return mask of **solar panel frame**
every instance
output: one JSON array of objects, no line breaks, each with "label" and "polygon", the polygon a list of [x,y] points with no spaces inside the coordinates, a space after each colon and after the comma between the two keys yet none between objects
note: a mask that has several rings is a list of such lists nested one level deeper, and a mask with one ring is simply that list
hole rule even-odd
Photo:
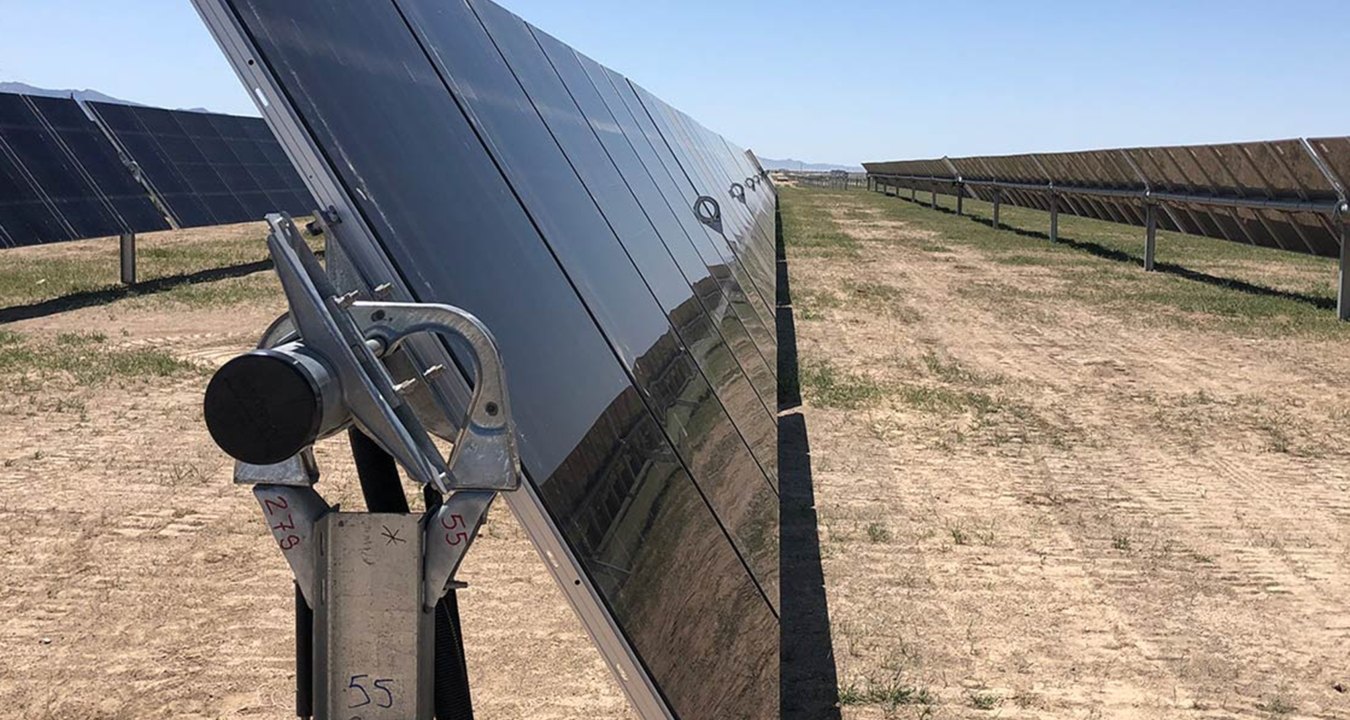
[{"label": "solar panel frame", "polygon": [[[745,683],[768,688],[761,701],[777,706],[777,652],[758,654],[754,666],[742,664],[721,670],[715,665],[739,656],[735,648],[747,637],[770,637],[776,651],[777,624],[766,608],[761,621],[727,624],[727,618],[741,617],[745,611],[739,602],[717,604],[716,614],[733,634],[723,638],[722,657],[701,658],[691,664],[689,656],[665,655],[640,659],[633,653],[634,638],[615,624],[616,613],[594,592],[606,582],[579,571],[573,588],[571,570],[582,570],[575,564],[569,568],[550,567],[563,578],[562,588],[575,603],[609,659],[627,670],[620,674],[624,687],[646,717],[664,717],[670,715],[670,703],[684,703],[683,710],[689,717],[742,716],[768,717],[777,713],[759,705],[737,711]],[[248,16],[234,14],[233,9],[245,3],[220,0],[197,0],[197,5],[245,81],[268,99],[263,111],[276,126],[316,192],[339,211],[343,236],[353,233],[370,240],[382,219],[356,210],[366,199],[342,185],[352,178],[342,176],[342,165],[328,162],[320,131],[305,122],[296,98],[284,92],[273,73],[286,70],[274,67],[259,47],[260,39],[245,32]],[[562,485],[546,483],[541,487],[529,486],[519,495],[508,495],[507,499],[525,519],[526,530],[537,543],[564,558],[574,558],[571,546],[559,540],[566,529],[543,513],[534,499],[543,497],[537,490],[560,494]],[[640,444],[639,438],[651,437],[641,428],[651,423],[607,422],[588,437],[599,441],[578,445],[567,461],[592,467],[620,437]],[[662,543],[660,547],[676,546],[680,553],[710,561],[721,556],[714,546],[706,546],[707,534],[682,523],[678,530],[691,542]],[[668,608],[648,619],[664,618],[652,625],[627,623],[627,629],[649,634],[655,631],[668,644],[671,632],[684,632],[683,623],[669,624],[674,616],[698,623],[701,616],[671,615]],[[366,260],[363,272],[389,272],[393,270],[377,247],[356,242],[351,251]],[[635,396],[622,393],[606,410],[607,416],[633,417]],[[667,677],[666,689],[681,689],[698,697],[669,699],[650,682],[653,675]],[[353,30],[353,46],[383,32],[377,23],[365,22]],[[386,43],[380,43],[381,52],[360,57],[373,68],[390,61],[391,53]],[[712,578],[726,578],[725,571],[716,569],[716,562],[704,562],[703,586]],[[415,283],[393,276],[398,288],[404,292]],[[378,103],[382,88],[372,88],[368,102]],[[492,212],[501,208],[480,203],[471,209]],[[429,78],[414,66],[410,74],[420,81]],[[565,503],[571,495],[553,495],[551,503]],[[313,37],[315,23],[302,23],[308,37]],[[686,591],[692,586],[685,571],[679,570]],[[421,271],[404,263],[400,269]],[[408,78],[409,66],[398,68]],[[333,117],[334,122],[345,122],[346,118]],[[704,602],[696,596],[685,600]],[[458,172],[466,170],[456,162]]]}]

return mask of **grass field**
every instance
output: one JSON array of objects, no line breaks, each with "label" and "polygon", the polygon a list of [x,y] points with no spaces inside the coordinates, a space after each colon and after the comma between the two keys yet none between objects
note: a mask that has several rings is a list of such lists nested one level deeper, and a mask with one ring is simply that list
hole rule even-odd
[{"label": "grass field", "polygon": [[1334,319],[1334,262],[1165,232],[1159,238],[1160,273],[1142,271],[1142,230],[1062,215],[1059,244],[1046,239],[1047,214],[1004,206],[1001,231],[989,227],[990,206],[967,201],[968,218],[875,193],[783,188],[784,227],[814,473],[816,511],[844,718],[923,717],[1343,717],[1350,705],[1344,650],[1350,634],[1350,443],[1341,429],[1350,414],[1350,328]]}]

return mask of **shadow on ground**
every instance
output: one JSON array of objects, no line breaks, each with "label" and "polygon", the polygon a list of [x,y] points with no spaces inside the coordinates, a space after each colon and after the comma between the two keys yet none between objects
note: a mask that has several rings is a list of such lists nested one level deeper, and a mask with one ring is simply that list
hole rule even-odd
[{"label": "shadow on ground", "polygon": [[179,286],[207,283],[247,276],[272,269],[274,263],[269,259],[256,262],[158,278],[133,285],[113,287],[101,290],[76,293],[31,304],[0,308],[0,324],[45,317],[70,311],[109,304],[127,298],[169,291]]},{"label": "shadow on ground", "polygon": [[[1232,290],[1255,296],[1283,299],[1303,303],[1322,310],[1333,310],[1337,307],[1334,299],[1268,287],[1236,279],[1220,277],[1171,263],[1156,262],[1155,271],[1227,290]],[[1145,258],[1115,248],[1111,248],[1092,241],[1075,240],[1060,233],[1057,244],[1105,259],[1134,265],[1143,268]],[[1005,222],[995,228],[992,218],[967,212],[963,215],[975,222],[991,228],[1013,233],[1019,236],[1049,241],[1049,233],[1008,226]],[[953,209],[941,206],[933,207],[931,203],[900,196],[892,196],[923,207],[951,215],[957,214]]]},{"label": "shadow on ground", "polygon": [[805,417],[800,413],[801,395],[798,381],[796,335],[780,221],[778,244],[778,284],[777,303],[779,390],[779,454],[781,549],[781,648],[780,653],[781,715],[784,720],[829,720],[840,718],[837,671],[833,654],[829,615],[821,559],[809,445]]}]

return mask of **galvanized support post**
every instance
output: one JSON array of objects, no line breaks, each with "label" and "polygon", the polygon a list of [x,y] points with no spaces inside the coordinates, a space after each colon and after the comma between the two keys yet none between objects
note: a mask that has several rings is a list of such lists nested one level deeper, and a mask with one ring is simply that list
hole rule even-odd
[{"label": "galvanized support post", "polygon": [[1146,238],[1144,262],[1144,266],[1145,270],[1151,272],[1155,270],[1155,262],[1157,227],[1157,205],[1151,203],[1146,206]]},{"label": "galvanized support post", "polygon": [[911,187],[911,201],[917,202],[917,187]]},{"label": "galvanized support post", "polygon": [[1343,321],[1350,320],[1350,220],[1346,217],[1344,207],[1335,215],[1335,222],[1339,231],[1341,246],[1338,291],[1338,301],[1337,310],[1339,319]]},{"label": "galvanized support post", "polygon": [[956,213],[959,217],[963,215],[963,210],[964,188],[960,185],[956,185]]},{"label": "galvanized support post", "polygon": [[1059,204],[1057,195],[1052,193],[1050,197],[1051,210],[1050,211],[1050,242],[1058,242],[1058,226]]},{"label": "galvanized support post", "polygon": [[121,281],[124,285],[136,285],[136,234],[131,232],[121,234],[119,240],[120,271]]},{"label": "galvanized support post", "polygon": [[993,228],[998,231],[1001,227],[1000,217],[1001,203],[1001,189],[995,189],[993,196]]},{"label": "galvanized support post", "polygon": [[937,208],[937,193],[934,188],[931,192],[930,206],[933,210]]}]

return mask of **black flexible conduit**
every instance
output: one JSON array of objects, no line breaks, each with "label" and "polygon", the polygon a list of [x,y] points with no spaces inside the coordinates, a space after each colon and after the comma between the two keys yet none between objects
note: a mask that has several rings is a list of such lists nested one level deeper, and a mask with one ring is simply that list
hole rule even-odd
[{"label": "black flexible conduit", "polygon": [[[473,711],[456,594],[452,588],[435,608],[435,649],[434,708],[437,720],[473,720]],[[349,432],[349,439],[364,498],[369,512],[406,514],[411,511],[402,487],[396,463],[390,455],[360,430],[353,428]],[[427,511],[431,512],[440,506],[443,497],[433,488],[427,487],[423,493]]]}]

